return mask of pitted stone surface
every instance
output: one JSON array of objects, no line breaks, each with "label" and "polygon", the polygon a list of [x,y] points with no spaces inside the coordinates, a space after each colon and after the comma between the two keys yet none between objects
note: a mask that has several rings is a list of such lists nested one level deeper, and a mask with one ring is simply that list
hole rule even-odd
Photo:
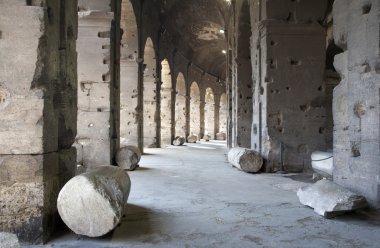
[{"label": "pitted stone surface", "polygon": [[116,162],[120,168],[127,170],[135,170],[138,166],[138,164],[141,158],[141,153],[139,149],[137,147],[133,146],[125,146],[121,148],[120,148],[116,155]]},{"label": "pitted stone surface", "polygon": [[241,170],[247,172],[254,172],[252,173],[258,172],[261,168],[263,164],[263,160],[261,156],[261,155],[256,152],[255,151],[244,148],[232,148],[228,153],[228,160],[232,165]]},{"label": "pitted stone surface", "polygon": [[177,136],[173,141],[173,145],[177,146],[181,146],[185,143],[186,139],[185,138],[181,136]]},{"label": "pitted stone surface", "polygon": [[316,213],[325,217],[332,217],[342,213],[366,207],[367,205],[366,199],[362,196],[358,195],[331,181],[326,179],[322,179],[313,185],[304,187],[298,190],[297,195],[301,203],[314,209]]},{"label": "pitted stone surface", "polygon": [[123,169],[112,166],[103,166],[75,177],[68,182],[62,189],[59,194],[57,202],[58,211],[62,219],[69,228],[78,234],[85,235],[91,237],[98,237],[106,234],[115,228],[117,224],[121,221],[126,203],[129,195],[131,184],[128,174]]}]

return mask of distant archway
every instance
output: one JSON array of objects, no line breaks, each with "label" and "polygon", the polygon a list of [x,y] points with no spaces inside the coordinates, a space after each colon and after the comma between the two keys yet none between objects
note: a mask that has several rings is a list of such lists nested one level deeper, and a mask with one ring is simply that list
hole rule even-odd
[{"label": "distant archway", "polygon": [[161,89],[161,100],[160,98],[161,110],[160,112],[161,116],[161,145],[171,145],[171,126],[172,122],[171,117],[171,106],[172,98],[171,100],[172,86],[171,73],[169,63],[166,59],[161,64],[161,82],[162,80]]},{"label": "distant archway", "polygon": [[175,136],[181,136],[185,137],[186,135],[186,88],[185,79],[182,73],[179,73],[177,78],[176,87],[176,94],[175,115]]},{"label": "distant archway", "polygon": [[143,116],[143,130],[144,138],[143,136],[144,143],[144,147],[158,147],[157,138],[157,133],[156,102],[156,77],[157,79],[156,70],[156,62],[154,46],[151,38],[148,38],[145,45],[144,54],[144,62],[143,93],[144,97]]},{"label": "distant archway", "polygon": [[191,85],[190,90],[190,134],[196,135],[199,139],[200,131],[200,91],[197,83],[194,81]]},{"label": "distant archway", "polygon": [[205,97],[205,135],[208,135],[212,138],[210,139],[215,139],[215,103],[213,90],[211,88],[207,88],[206,90]]}]

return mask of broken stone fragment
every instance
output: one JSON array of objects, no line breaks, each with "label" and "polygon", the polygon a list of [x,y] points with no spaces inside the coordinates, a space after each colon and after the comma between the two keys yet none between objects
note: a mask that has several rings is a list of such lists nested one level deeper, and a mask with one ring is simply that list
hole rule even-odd
[{"label": "broken stone fragment", "polygon": [[217,133],[216,136],[216,140],[226,140],[226,134],[224,133]]},{"label": "broken stone fragment", "polygon": [[131,171],[136,169],[141,158],[141,153],[139,149],[137,147],[133,146],[125,146],[120,148],[116,155],[116,162],[119,167]]},{"label": "broken stone fragment", "polygon": [[203,138],[203,140],[208,142],[209,140],[210,142],[211,137],[208,135],[204,135]]},{"label": "broken stone fragment", "polygon": [[118,225],[122,218],[129,194],[131,185],[130,179],[126,171],[118,167],[112,166],[103,166],[94,169],[91,171],[77,176],[73,178],[63,187],[58,196],[57,205],[59,214],[66,225],[77,234],[93,237],[103,236],[112,230]]},{"label": "broken stone fragment", "polygon": [[299,199],[302,204],[313,208],[316,213],[325,217],[330,218],[340,214],[362,208],[367,207],[367,203],[366,199],[362,196],[358,195],[339,185],[327,179],[323,179],[312,185],[304,187],[298,190],[297,195]]},{"label": "broken stone fragment", "polygon": [[8,233],[4,232],[0,232],[0,248],[19,248],[20,246],[19,241],[16,235],[17,234]]},{"label": "broken stone fragment", "polygon": [[173,145],[176,146],[182,146],[185,142],[186,141],[184,137],[180,136],[177,136],[173,141]]},{"label": "broken stone fragment", "polygon": [[190,143],[196,143],[198,139],[199,138],[195,135],[189,135],[187,139],[187,142]]},{"label": "broken stone fragment", "polygon": [[246,172],[253,173],[258,172],[261,168],[263,164],[263,160],[260,154],[252,150],[251,150],[244,148],[236,147],[238,148],[232,148],[228,153],[228,160],[232,165],[241,170]]}]

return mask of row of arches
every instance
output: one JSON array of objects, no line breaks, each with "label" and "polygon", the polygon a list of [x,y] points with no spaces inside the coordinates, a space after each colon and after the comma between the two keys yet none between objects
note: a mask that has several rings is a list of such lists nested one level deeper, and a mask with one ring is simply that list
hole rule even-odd
[{"label": "row of arches", "polygon": [[[160,87],[156,87],[158,82],[154,81],[156,74],[154,69],[155,59],[152,55],[152,42],[149,37],[145,47],[144,68],[144,85],[143,89],[144,101],[143,107],[144,111],[143,117],[144,123],[143,133],[144,139],[144,147],[159,147],[165,145],[171,144],[173,137],[180,136],[186,137],[189,134],[198,136],[199,139],[204,135],[208,135],[211,139],[215,139],[216,131],[226,133],[227,123],[227,98],[225,92],[221,95],[218,102],[216,102],[213,89],[209,87],[205,90],[205,95],[201,98],[201,91],[198,83],[194,81],[190,85],[188,94],[184,74],[179,73],[175,81],[172,82],[171,72],[169,63],[166,59],[161,62],[161,76]],[[215,110],[220,117],[217,124],[215,122]],[[202,106],[204,110],[204,119],[201,118]],[[189,110],[187,110],[187,99],[189,99]],[[160,144],[158,144],[157,134],[160,136]],[[204,130],[202,133],[202,121],[204,124]],[[160,95],[155,93],[160,88]],[[202,98],[204,99],[204,105],[201,104]],[[159,101],[158,108],[155,104]],[[189,122],[187,126],[187,118],[189,118]],[[155,117],[159,116],[159,120]],[[158,116],[157,112],[161,113]]]}]

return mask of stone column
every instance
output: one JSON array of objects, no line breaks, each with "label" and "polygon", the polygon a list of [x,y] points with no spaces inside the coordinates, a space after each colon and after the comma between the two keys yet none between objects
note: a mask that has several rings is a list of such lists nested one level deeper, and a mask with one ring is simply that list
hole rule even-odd
[{"label": "stone column", "polygon": [[136,17],[130,0],[122,0],[121,26],[123,33],[121,42],[120,69],[120,102],[121,100],[120,107],[121,108],[120,115],[120,133],[121,143],[131,145],[138,146],[138,109],[137,109],[139,97],[141,97],[138,93],[138,75],[139,71],[138,64],[138,34]]},{"label": "stone column", "polygon": [[75,175],[76,159],[75,149],[71,148],[76,134],[76,113],[77,105],[76,96],[77,86],[76,69],[77,1],[40,1],[36,6],[28,1],[0,1],[0,168],[0,203],[1,209],[0,230],[16,233],[22,242],[35,244],[45,242],[53,231],[57,218],[56,200],[60,189],[68,179]]},{"label": "stone column", "polygon": [[[118,119],[120,110],[115,101],[118,97],[119,93],[119,84],[118,80],[115,76],[119,66],[114,62],[118,57],[116,44],[118,40],[113,30],[117,30],[118,23],[118,13],[114,11],[113,7],[110,0],[101,3],[89,1],[80,0],[78,4],[79,28],[77,48],[78,54],[78,79],[79,83],[78,92],[78,132],[77,141],[79,149],[82,149],[83,163],[86,168],[101,165],[107,165],[112,164],[115,152],[115,139],[118,140],[117,125],[114,124]],[[116,25],[113,29],[112,22]]]},{"label": "stone column", "polygon": [[200,120],[199,127],[200,133],[197,135],[199,140],[200,139],[204,137],[203,136],[205,135],[205,104],[206,106],[205,97],[205,88],[203,84],[202,86],[202,82],[199,83],[200,91],[200,110],[199,108],[200,114]]},{"label": "stone column", "polygon": [[380,19],[378,14],[380,10],[380,1],[376,0],[366,1],[352,1],[336,0],[333,7],[334,27],[334,35],[335,43],[345,51],[336,56],[334,65],[343,79],[334,91],[333,109],[334,123],[334,167],[333,176],[335,182],[349,189],[366,197],[369,203],[376,208],[380,208],[380,151],[379,147],[380,137],[380,78],[379,74],[380,56],[379,39],[380,35],[379,28]]},{"label": "stone column", "polygon": [[318,20],[324,16],[326,5],[326,1],[306,1],[284,3],[280,9],[277,0],[268,1],[262,1],[260,6],[255,0],[250,2],[252,30],[253,37],[251,47],[257,49],[252,49],[251,54],[253,67],[254,91],[254,100],[252,138],[252,148],[260,152],[267,160],[267,170],[277,170],[281,157],[281,142],[283,150],[282,155],[286,171],[301,171],[310,167],[310,155],[313,151],[326,149],[326,142],[322,130],[326,123],[325,95],[323,81],[325,61],[325,30],[319,25]]},{"label": "stone column", "polygon": [[216,138],[216,133],[220,132],[220,103],[221,95],[219,94],[214,94],[214,132],[213,136],[215,140]]}]

